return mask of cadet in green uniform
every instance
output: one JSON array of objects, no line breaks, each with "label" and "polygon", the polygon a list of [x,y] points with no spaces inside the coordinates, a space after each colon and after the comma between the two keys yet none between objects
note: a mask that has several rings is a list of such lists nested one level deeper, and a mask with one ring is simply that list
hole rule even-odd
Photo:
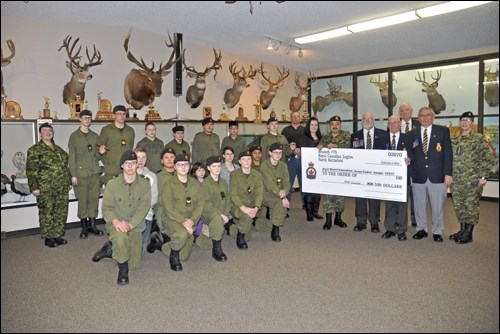
[{"label": "cadet in green uniform", "polygon": [[218,261],[226,261],[227,257],[224,253],[221,246],[221,241],[224,230],[224,225],[229,222],[229,210],[230,204],[228,192],[228,184],[224,179],[220,178],[222,158],[221,156],[212,156],[207,159],[206,164],[209,174],[207,178],[201,183],[201,198],[204,204],[204,208],[202,214],[201,219],[204,225],[208,226],[208,236],[203,231],[198,235],[195,242],[201,249],[212,249],[212,257]]},{"label": "cadet in green uniform", "polygon": [[214,122],[212,118],[208,117],[202,120],[203,131],[196,134],[193,140],[192,149],[192,162],[205,162],[207,158],[213,155],[220,155],[220,139],[218,135],[213,132],[214,126]]},{"label": "cadet in green uniform", "polygon": [[[332,116],[329,121],[330,132],[322,137],[318,146],[319,151],[325,148],[331,149],[334,148],[350,148],[350,132],[341,130],[342,125],[340,116]],[[335,212],[334,224],[342,228],[346,228],[347,224],[341,219],[341,216],[345,206],[345,200],[344,196],[330,195],[325,195],[324,207],[326,214],[326,221],[323,226],[323,230],[330,230],[332,226],[332,214]]]},{"label": "cadet in green uniform", "polygon": [[263,153],[262,158],[263,161],[269,158],[268,153],[270,146],[274,143],[279,143],[283,145],[283,152],[281,160],[286,164],[286,156],[292,155],[292,151],[289,144],[287,138],[282,134],[278,133],[278,121],[275,117],[270,117],[267,122],[268,133],[263,136],[260,141],[260,145]]},{"label": "cadet in green uniform", "polygon": [[135,135],[134,129],[129,126],[125,123],[126,114],[127,114],[126,108],[122,105],[116,105],[113,109],[115,119],[113,123],[102,128],[99,139],[99,145],[105,147],[106,151],[102,156],[101,159],[104,165],[104,174],[101,178],[101,183],[106,184],[111,179],[121,174],[120,164],[120,158],[123,153],[128,150],[132,150],[134,145]]},{"label": "cadet in green uniform", "polygon": [[151,172],[156,173],[162,169],[161,160],[160,155],[164,147],[164,144],[162,140],[156,137],[156,125],[152,122],[147,122],[145,126],[145,132],[146,136],[137,143],[136,148],[139,147],[145,150],[147,154],[147,161],[146,166]]},{"label": "cadet in green uniform", "polygon": [[170,258],[170,268],[174,271],[181,271],[182,267],[181,260],[186,261],[191,255],[194,238],[193,235],[194,230],[203,210],[204,202],[201,200],[200,189],[201,184],[189,176],[190,165],[189,160],[189,156],[184,154],[177,154],[174,162],[176,171],[175,175],[168,179],[162,190],[161,203],[163,206],[164,213],[162,217],[162,228],[170,238],[171,240],[162,246],[162,252]]},{"label": "cadet in green uniform", "polygon": [[27,158],[26,172],[28,180],[28,184],[34,196],[37,196],[37,206],[39,210],[39,220],[41,236],[45,241],[45,245],[49,247],[55,247],[68,243],[63,237],[68,214],[69,190],[71,187],[71,177],[68,166],[68,154],[54,142],[54,132],[52,126],[48,123],[43,123],[39,128],[41,140],[36,144],[30,147],[28,151]]},{"label": "cadet in green uniform", "polygon": [[498,163],[498,159],[494,157],[487,144],[485,139],[482,134],[474,133],[472,130],[474,119],[473,113],[469,111],[462,114],[460,118],[460,125],[461,131],[458,135],[451,138],[453,150],[453,182],[451,186],[453,202],[457,218],[460,224],[460,230],[456,233],[452,234],[449,238],[460,244],[472,242],[473,238],[473,230],[475,226],[479,221],[480,198],[483,191],[484,186],[487,182],[486,178],[490,173],[492,168]]},{"label": "cadet in green uniform", "polygon": [[69,154],[69,167],[72,178],[72,184],[74,189],[75,195],[78,200],[78,210],[77,214],[81,221],[82,229],[80,235],[80,239],[86,239],[89,232],[100,237],[104,233],[96,227],[96,218],[98,214],[99,199],[100,193],[100,168],[98,161],[105,152],[105,148],[97,146],[98,140],[98,135],[90,129],[92,118],[92,112],[88,110],[84,110],[79,113],[80,119],[80,127],[70,135],[68,144]]},{"label": "cadet in green uniform", "polygon": [[257,171],[251,168],[252,159],[250,151],[247,150],[240,153],[239,157],[239,161],[241,168],[234,171],[230,174],[230,195],[231,205],[230,214],[234,217],[235,225],[227,227],[227,230],[230,230],[230,236],[236,234],[236,244],[239,249],[248,249],[247,241],[251,239],[251,229],[253,220],[262,206],[263,198],[263,183],[261,174]]},{"label": "cadet in green uniform", "polygon": [[253,169],[257,169],[260,167],[262,160],[262,147],[259,145],[253,145],[253,146],[249,148],[252,158],[251,168]]},{"label": "cadet in green uniform", "polygon": [[129,280],[128,276],[129,264],[131,269],[136,269],[140,267],[142,254],[142,233],[145,229],[146,225],[144,220],[151,206],[151,186],[149,181],[145,178],[137,174],[137,156],[135,152],[131,151],[127,151],[122,154],[119,164],[123,170],[121,175],[109,181],[105,189],[103,198],[102,207],[103,216],[106,223],[106,229],[109,235],[109,240],[92,258],[93,262],[98,262],[103,258],[110,257],[118,263],[119,271],[117,282],[120,285],[128,284]]},{"label": "cadet in green uniform", "polygon": [[172,128],[173,135],[174,139],[165,145],[165,147],[170,147],[176,152],[180,154],[181,153],[189,155],[191,155],[191,149],[189,143],[184,140],[184,127],[181,125],[177,125]]},{"label": "cadet in green uniform", "polygon": [[243,137],[239,136],[239,123],[236,121],[230,121],[228,125],[229,129],[229,135],[222,140],[221,149],[222,154],[222,149],[228,146],[233,148],[236,158],[243,151],[247,149],[246,143]]},{"label": "cadet in green uniform", "polygon": [[263,206],[268,207],[270,219],[259,217],[256,222],[256,230],[267,232],[271,231],[271,239],[278,242],[281,241],[280,233],[279,229],[284,223],[286,215],[286,209],[290,207],[290,203],[287,197],[288,192],[290,188],[289,174],[287,165],[281,159],[283,151],[283,144],[279,143],[272,143],[269,149],[269,159],[263,161],[258,171],[261,173],[264,187],[263,198]]}]

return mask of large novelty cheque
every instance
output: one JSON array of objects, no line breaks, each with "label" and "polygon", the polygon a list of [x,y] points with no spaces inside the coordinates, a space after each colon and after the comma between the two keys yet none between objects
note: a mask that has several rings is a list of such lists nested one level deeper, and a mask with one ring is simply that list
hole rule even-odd
[{"label": "large novelty cheque", "polygon": [[328,149],[324,148],[320,151],[316,148],[301,148],[302,172],[302,192],[345,196],[405,202],[407,197],[407,166],[405,162],[407,151],[346,149]]}]

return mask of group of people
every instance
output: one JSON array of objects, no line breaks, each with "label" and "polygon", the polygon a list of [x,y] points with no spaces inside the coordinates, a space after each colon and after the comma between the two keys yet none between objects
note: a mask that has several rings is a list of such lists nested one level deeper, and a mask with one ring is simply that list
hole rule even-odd
[{"label": "group of people", "polygon": [[[270,233],[272,241],[281,242],[280,229],[286,221],[296,178],[301,189],[301,147],[405,150],[408,154],[408,196],[417,231],[413,239],[427,238],[427,202],[429,198],[432,214],[432,232],[434,241],[441,242],[444,225],[444,207],[448,187],[452,186],[453,198],[460,224],[460,230],[449,237],[459,243],[471,242],[474,225],[478,222],[480,196],[490,170],[496,162],[480,134],[472,132],[474,117],[471,112],[464,112],[460,118],[461,133],[451,139],[448,128],[433,124],[435,116],[433,110],[425,106],[419,110],[418,121],[412,118],[412,107],[406,102],[400,106],[400,116],[394,115],[388,118],[388,131],[375,128],[373,113],[363,113],[362,129],[352,134],[342,129],[342,119],[338,116],[330,117],[328,134],[321,135],[319,120],[312,116],[305,126],[301,125],[299,112],[291,112],[291,123],[280,132],[277,118],[267,120],[268,131],[257,144],[247,147],[245,140],[239,135],[239,123],[233,120],[229,124],[229,135],[222,140],[213,132],[214,122],[210,117],[202,120],[203,131],[196,134],[191,147],[184,139],[184,128],[178,124],[172,130],[174,139],[165,145],[156,136],[156,125],[149,121],[145,126],[145,137],[133,148],[135,137],[134,129],[125,123],[127,109],[120,105],[113,107],[114,122],[103,127],[99,136],[91,130],[92,113],[86,109],[80,113],[80,127],[70,135],[67,153],[54,142],[54,130],[48,122],[40,126],[40,141],[28,150],[27,169],[28,183],[37,199],[41,236],[49,248],[68,243],[63,237],[68,212],[69,190],[73,187],[78,203],[78,216],[81,221],[81,240],[90,234],[103,235],[96,225],[100,192],[103,185],[102,213],[109,238],[91,259],[96,262],[111,257],[119,266],[117,284],[129,283],[128,270],[140,267],[143,251],[153,252],[158,249],[168,258],[171,270],[180,272],[183,263],[191,256],[193,245],[210,250],[214,259],[222,262],[228,259],[220,244],[224,233],[235,238],[238,249],[247,249],[254,230]],[[397,235],[399,240],[406,240],[408,220],[407,203],[387,201],[384,240]],[[372,232],[379,232],[380,200],[356,198],[354,231],[365,230],[369,221]],[[342,219],[345,197],[336,195],[324,195],[324,212],[327,217],[322,229],[330,230],[333,225],[343,228],[348,226]],[[307,221],[325,218],[319,214],[321,194],[299,192]]]}]

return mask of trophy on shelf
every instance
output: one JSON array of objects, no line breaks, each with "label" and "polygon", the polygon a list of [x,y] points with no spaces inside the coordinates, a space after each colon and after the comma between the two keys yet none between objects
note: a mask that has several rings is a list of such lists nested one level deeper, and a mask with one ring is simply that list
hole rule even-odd
[{"label": "trophy on shelf", "polygon": [[273,107],[270,113],[270,118],[275,118],[277,119],[276,113],[274,109]]},{"label": "trophy on shelf", "polygon": [[19,120],[24,118],[21,113],[21,108],[19,104],[17,102],[13,101],[7,101],[7,95],[3,94],[2,97],[2,104],[3,112],[2,118],[7,119],[15,119]]},{"label": "trophy on shelf", "polygon": [[102,92],[98,92],[98,110],[95,119],[98,120],[114,120],[114,117],[112,111],[112,107],[111,102],[107,99],[102,99]]},{"label": "trophy on shelf", "polygon": [[153,109],[155,108],[151,103],[149,106],[148,112],[145,117],[145,120],[148,121],[158,121],[162,120],[157,110]]},{"label": "trophy on shelf", "polygon": [[84,102],[81,98],[80,96],[75,94],[75,99],[71,100],[69,104],[71,113],[70,120],[79,120],[80,116],[80,112],[84,110]]},{"label": "trophy on shelf", "polygon": [[282,109],[282,113],[281,118],[282,118],[281,120],[285,122],[289,120],[288,119],[286,113],[284,109]]},{"label": "trophy on shelf", "polygon": [[307,105],[307,101],[304,101],[304,109],[302,115],[302,122],[307,122],[309,119],[309,115],[306,105]]},{"label": "trophy on shelf", "polygon": [[52,117],[50,115],[50,98],[48,97],[43,96],[44,102],[44,107],[42,111],[41,119],[52,119]]},{"label": "trophy on shelf", "polygon": [[203,107],[202,112],[202,119],[207,118],[212,118],[212,108],[210,107]]},{"label": "trophy on shelf", "polygon": [[[226,105],[224,104],[222,104],[222,111],[220,116],[219,121],[230,121],[232,120],[228,115],[226,111]],[[240,104],[240,109],[242,109],[241,106]]]},{"label": "trophy on shelf", "polygon": [[257,97],[257,102],[258,103],[254,104],[255,110],[255,116],[254,123],[262,123],[262,105],[260,104],[260,100],[258,96]]},{"label": "trophy on shelf", "polygon": [[238,116],[236,118],[237,121],[248,121],[248,119],[244,114],[244,110],[241,106],[241,104],[240,103],[238,110]]}]

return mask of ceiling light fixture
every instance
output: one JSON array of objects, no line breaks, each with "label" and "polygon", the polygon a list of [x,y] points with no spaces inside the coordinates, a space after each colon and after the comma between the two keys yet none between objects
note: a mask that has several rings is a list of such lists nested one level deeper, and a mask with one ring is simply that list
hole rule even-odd
[{"label": "ceiling light fixture", "polygon": [[267,35],[264,36],[268,39],[267,48],[268,50],[272,50],[277,51],[282,47],[284,53],[287,55],[294,49],[298,50],[298,57],[302,57],[303,56],[303,52],[302,47],[299,46],[287,41],[283,41],[277,38]]},{"label": "ceiling light fixture", "polygon": [[379,28],[415,20],[465,9],[481,5],[492,2],[493,1],[451,1],[445,3],[390,16],[347,26],[323,32],[296,38],[294,41],[299,44],[304,44],[338,37],[350,34]]}]

